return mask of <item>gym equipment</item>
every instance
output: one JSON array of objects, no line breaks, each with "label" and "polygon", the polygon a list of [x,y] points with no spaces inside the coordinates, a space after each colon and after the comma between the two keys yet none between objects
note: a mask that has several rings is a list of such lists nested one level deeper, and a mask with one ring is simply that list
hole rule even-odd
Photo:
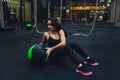
[{"label": "gym equipment", "polygon": [[46,53],[46,50],[44,46],[39,44],[35,44],[31,46],[28,50],[28,55],[27,53],[28,61],[29,59],[31,63],[34,64],[42,64],[47,62],[48,60],[48,58],[45,53]]},{"label": "gym equipment", "polygon": [[[94,18],[93,22],[90,22],[92,23],[88,24],[86,20],[86,25],[89,25],[91,26],[91,30],[86,34],[82,33],[78,32],[80,33],[73,33],[73,36],[90,36],[92,33],[94,29],[96,21],[97,15],[97,8],[96,8]],[[98,6],[99,0],[96,0],[96,7],[99,7]],[[84,0],[84,6],[86,6],[86,0]],[[86,17],[86,9],[85,11],[85,19]],[[71,22],[73,23],[73,21]],[[72,17],[71,16],[71,18],[72,18]],[[77,24],[75,24],[75,25],[76,25]],[[92,25],[90,25],[90,24],[91,24]],[[73,24],[73,25],[74,25],[74,24]]]}]

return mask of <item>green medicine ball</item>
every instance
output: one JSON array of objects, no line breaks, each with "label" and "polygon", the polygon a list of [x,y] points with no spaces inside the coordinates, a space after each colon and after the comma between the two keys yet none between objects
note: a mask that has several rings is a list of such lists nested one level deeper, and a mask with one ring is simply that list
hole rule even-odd
[{"label": "green medicine ball", "polygon": [[28,55],[28,60],[32,61],[31,62],[31,63],[36,64],[42,64],[48,61],[48,58],[45,53],[46,53],[46,51],[45,47],[39,44],[34,44],[36,45],[32,45],[28,50],[28,54],[27,57]]}]

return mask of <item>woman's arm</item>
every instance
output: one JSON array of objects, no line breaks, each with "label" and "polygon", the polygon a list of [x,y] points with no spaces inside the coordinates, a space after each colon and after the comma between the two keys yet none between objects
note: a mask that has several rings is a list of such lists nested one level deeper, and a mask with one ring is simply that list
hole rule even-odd
[{"label": "woman's arm", "polygon": [[54,52],[54,50],[66,45],[66,39],[64,31],[62,29],[59,31],[60,39],[61,42],[55,46],[46,48],[47,49],[46,53],[48,57],[53,50]]},{"label": "woman's arm", "polygon": [[42,45],[45,45],[46,44],[48,32],[44,32],[42,39],[43,40],[39,43]]},{"label": "woman's arm", "polygon": [[66,39],[64,31],[62,29],[59,31],[60,39],[61,42],[55,46],[51,47],[50,52],[54,51],[56,49],[66,45]]}]

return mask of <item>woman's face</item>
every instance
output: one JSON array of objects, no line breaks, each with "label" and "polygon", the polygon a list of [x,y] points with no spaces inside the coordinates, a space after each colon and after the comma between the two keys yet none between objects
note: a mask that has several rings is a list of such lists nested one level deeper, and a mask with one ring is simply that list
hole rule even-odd
[{"label": "woman's face", "polygon": [[51,22],[52,24],[51,20],[48,20],[47,25],[48,23],[48,28],[50,31],[54,31],[56,29],[52,26]]}]

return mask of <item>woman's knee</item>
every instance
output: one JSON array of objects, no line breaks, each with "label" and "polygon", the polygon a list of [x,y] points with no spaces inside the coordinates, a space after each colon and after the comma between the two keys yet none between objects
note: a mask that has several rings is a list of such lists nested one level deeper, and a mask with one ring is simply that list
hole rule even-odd
[{"label": "woman's knee", "polygon": [[68,45],[72,48],[78,47],[80,46],[76,43],[69,43]]}]

